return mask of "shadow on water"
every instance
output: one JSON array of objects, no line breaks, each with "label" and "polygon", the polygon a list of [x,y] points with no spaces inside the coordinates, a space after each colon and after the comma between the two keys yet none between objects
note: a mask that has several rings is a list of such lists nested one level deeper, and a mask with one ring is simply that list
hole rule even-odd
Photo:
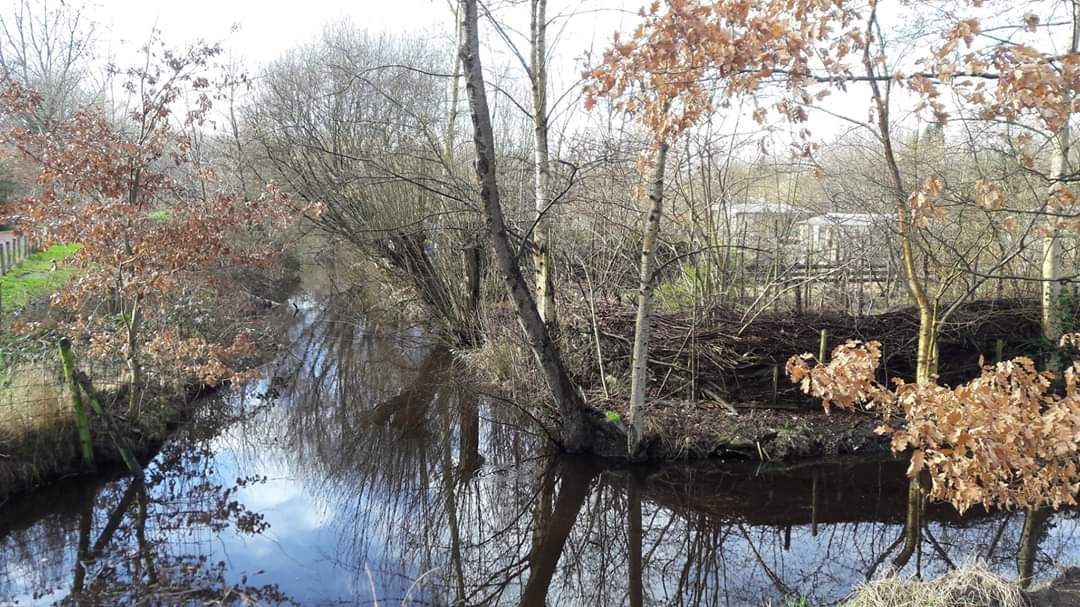
[{"label": "shadow on water", "polygon": [[359,321],[333,300],[304,300],[290,330],[294,345],[261,381],[211,402],[149,465],[145,491],[124,476],[61,484],[0,508],[0,604],[234,604],[295,602],[300,604],[573,605],[758,605],[800,595],[814,605],[839,601],[858,583],[895,569],[929,577],[976,558],[1002,574],[1037,580],[1053,577],[1059,565],[1076,563],[1080,528],[1073,513],[973,513],[962,517],[945,505],[925,503],[918,485],[906,481],[903,462],[848,460],[778,467],[708,463],[625,467],[594,459],[545,457],[542,438],[531,432],[527,416],[507,405],[477,399],[445,350],[430,345],[420,329],[384,333]]}]

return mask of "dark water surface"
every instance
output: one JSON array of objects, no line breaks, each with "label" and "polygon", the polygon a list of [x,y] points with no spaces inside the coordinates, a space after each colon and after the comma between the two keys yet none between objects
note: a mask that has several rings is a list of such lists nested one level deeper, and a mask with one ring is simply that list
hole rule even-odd
[{"label": "dark water surface", "polygon": [[[841,600],[856,584],[885,572],[904,548],[908,487],[902,462],[832,462],[778,469],[748,465],[672,465],[630,469],[588,459],[539,457],[541,441],[514,407],[478,396],[455,377],[449,353],[425,344],[420,330],[379,337],[329,301],[304,300],[291,333],[296,345],[272,370],[273,377],[211,403],[148,467],[149,489],[143,494],[126,478],[64,483],[0,507],[0,604],[116,604],[295,603],[306,605],[496,604],[501,605],[781,605],[797,596],[816,606]],[[1080,532],[1074,512],[1034,519],[1025,542],[1023,513],[973,513],[961,518],[948,507],[931,505],[904,573],[934,576],[957,564],[979,560],[1012,577],[1025,562],[1041,580],[1078,561]]]}]

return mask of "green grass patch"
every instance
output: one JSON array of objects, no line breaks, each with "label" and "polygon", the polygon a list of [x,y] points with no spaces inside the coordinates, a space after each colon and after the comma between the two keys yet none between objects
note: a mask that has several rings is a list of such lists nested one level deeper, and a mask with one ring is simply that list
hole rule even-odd
[{"label": "green grass patch", "polygon": [[[24,306],[36,297],[56,292],[66,284],[76,272],[75,268],[59,265],[65,259],[77,252],[81,246],[77,244],[52,245],[46,250],[34,253],[16,265],[6,274],[0,277],[0,303],[5,314]],[[53,261],[57,261],[58,267],[56,272],[51,271]]]},{"label": "green grass patch", "polygon": [[163,222],[167,222],[172,220],[174,216],[171,210],[163,209],[148,213],[149,218],[155,221]]}]

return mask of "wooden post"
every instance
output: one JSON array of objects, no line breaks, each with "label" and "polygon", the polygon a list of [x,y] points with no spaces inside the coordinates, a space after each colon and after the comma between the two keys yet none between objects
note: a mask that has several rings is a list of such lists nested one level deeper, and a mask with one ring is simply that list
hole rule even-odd
[{"label": "wooden post", "polygon": [[1005,344],[1005,340],[1002,338],[998,338],[996,341],[996,362],[1000,363],[1003,359],[1004,348]]},{"label": "wooden post", "polygon": [[824,364],[828,353],[827,349],[828,339],[828,330],[823,328],[820,332],[820,334],[818,361]]},{"label": "wooden post", "polygon": [[857,292],[856,305],[857,309],[856,313],[856,317],[862,317],[864,305],[864,282],[866,278],[865,260],[861,259],[858,267],[857,284]]},{"label": "wooden post", "polygon": [[136,476],[136,480],[141,484],[144,479],[143,469],[121,435],[113,425],[112,418],[101,404],[101,402],[89,379],[83,374],[76,372],[75,376],[78,383],[83,389],[95,413],[100,420],[111,441],[128,469]]},{"label": "wooden post", "polygon": [[778,364],[774,364],[772,372],[772,401],[774,405],[777,401],[778,395],[778,389],[780,373],[780,369]]},{"label": "wooden post", "polygon": [[75,419],[83,462],[87,469],[95,470],[92,438],[90,430],[89,419],[81,397],[80,390],[75,374],[75,363],[70,340],[65,337],[60,339],[59,346],[60,358],[68,388],[71,392],[71,400],[75,415]]}]

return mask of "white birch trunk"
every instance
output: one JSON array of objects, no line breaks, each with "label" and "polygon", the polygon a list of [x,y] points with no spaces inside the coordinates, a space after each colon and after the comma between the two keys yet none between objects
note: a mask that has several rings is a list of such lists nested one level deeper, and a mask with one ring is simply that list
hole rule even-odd
[{"label": "white birch trunk", "polygon": [[632,359],[631,390],[627,428],[627,441],[628,457],[635,458],[639,453],[642,430],[642,419],[647,387],[647,368],[654,285],[655,253],[663,211],[664,173],[668,144],[661,140],[655,155],[653,176],[648,191],[650,207],[643,236],[639,283],[638,308],[636,317]]},{"label": "white birch trunk", "polygon": [[533,259],[535,271],[535,285],[538,310],[549,330],[553,331],[557,325],[550,245],[549,214],[551,205],[547,107],[546,56],[546,0],[531,0],[531,55],[530,80],[533,106],[534,154],[534,199],[536,224],[533,234]]},{"label": "white birch trunk", "polygon": [[[1061,308],[1062,287],[1060,282],[1062,277],[1061,262],[1062,249],[1057,227],[1052,217],[1048,226],[1048,234],[1043,239],[1043,254],[1041,271],[1042,285],[1042,329],[1044,338],[1052,345],[1057,345],[1063,332]],[[1051,160],[1049,196],[1053,197],[1057,191],[1065,187],[1062,179],[1069,173],[1068,156],[1071,140],[1068,115],[1063,125],[1051,138],[1052,154]],[[1080,0],[1074,0],[1072,8],[1073,25],[1070,52],[1076,54],[1080,49]],[[1071,105],[1071,96],[1066,92],[1066,98],[1062,100],[1062,106],[1068,109]],[[1051,360],[1048,365],[1053,369],[1058,366],[1057,361]]]}]

